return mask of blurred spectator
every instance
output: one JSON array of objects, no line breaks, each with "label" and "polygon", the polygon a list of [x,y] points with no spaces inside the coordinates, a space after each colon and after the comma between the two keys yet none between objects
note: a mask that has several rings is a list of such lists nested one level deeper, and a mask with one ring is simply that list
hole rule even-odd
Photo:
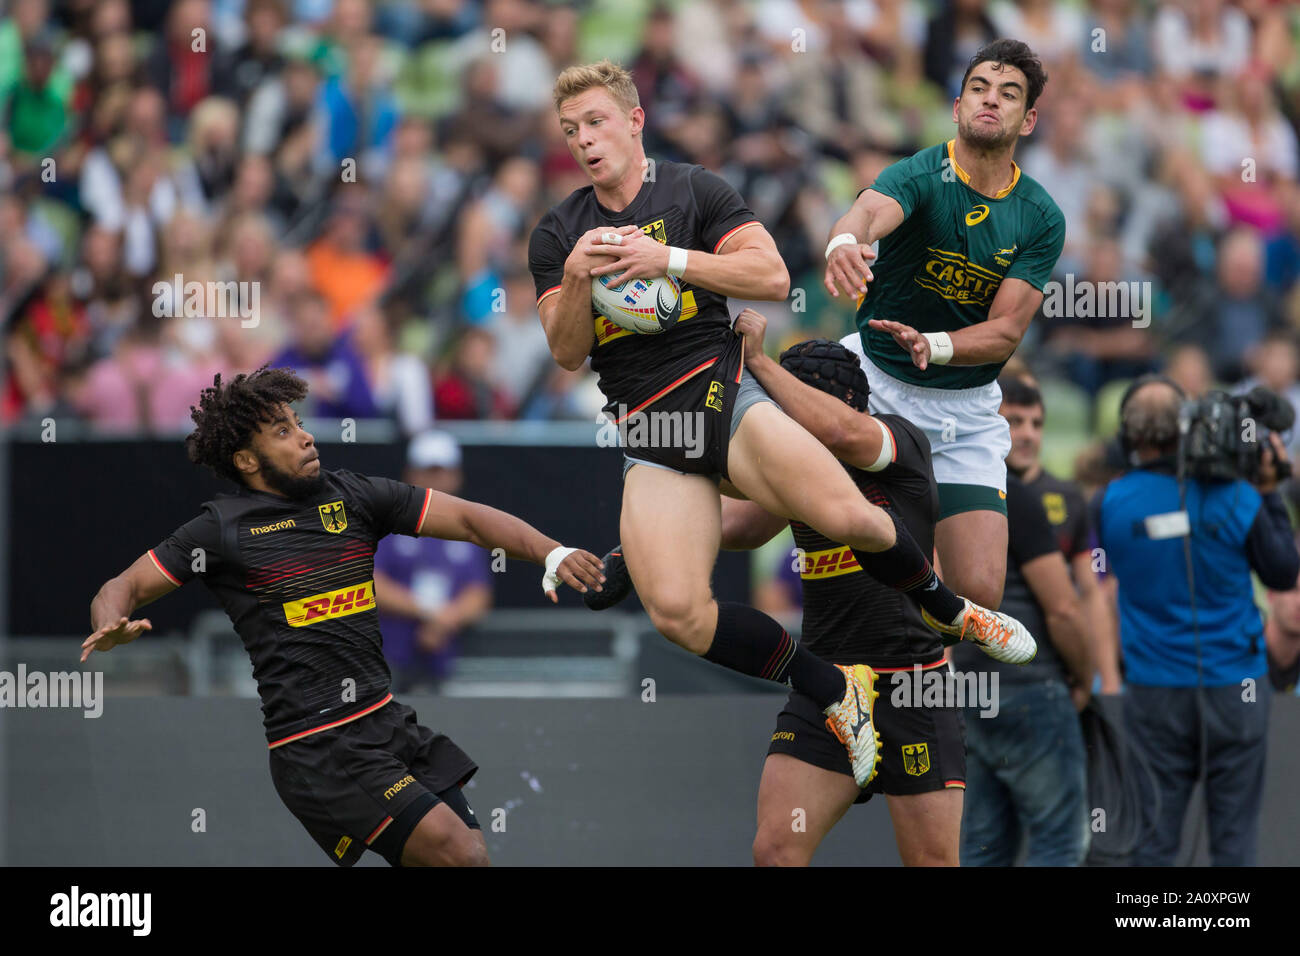
[{"label": "blurred spectator", "polygon": [[471,323],[484,322],[491,314],[493,299],[501,285],[501,277],[510,265],[521,261],[512,256],[530,223],[527,214],[532,205],[538,186],[538,171],[535,163],[525,158],[514,158],[501,165],[488,190],[480,198],[468,205],[461,217],[459,240],[456,253],[457,268],[465,284],[462,306],[464,318]]},{"label": "blurred spectator", "polygon": [[370,387],[380,414],[396,421],[404,436],[416,435],[432,427],[434,417],[433,394],[427,365],[418,356],[397,352],[398,322],[395,316],[377,305],[367,305],[358,310],[353,328],[352,339],[364,363]]},{"label": "blurred spectator", "polygon": [[327,300],[319,294],[309,290],[298,294],[289,304],[290,341],[288,346],[273,359],[271,366],[293,368],[309,385],[311,416],[331,418],[374,418],[378,411],[368,383],[362,359],[348,336],[337,336],[331,322]]},{"label": "blurred spectator", "polygon": [[502,68],[499,56],[482,56],[470,63],[466,72],[463,101],[459,110],[447,117],[441,130],[441,138],[472,144],[484,164],[494,169],[512,157],[528,151],[530,140],[537,135],[537,115],[508,104],[500,95]]},{"label": "blurred spectator", "polygon": [[1231,221],[1253,226],[1267,233],[1277,232],[1283,222],[1282,199],[1278,187],[1281,182],[1294,182],[1300,172],[1296,133],[1277,110],[1269,85],[1269,79],[1262,67],[1257,66],[1236,75],[1226,87],[1230,92],[1223,98],[1224,107],[1206,116],[1202,133],[1202,159],[1224,200]]},{"label": "blurred spectator", "polygon": [[1211,357],[1216,376],[1219,380],[1230,383],[1238,381],[1244,374],[1244,362],[1248,353],[1269,332],[1282,326],[1284,321],[1279,298],[1263,284],[1263,249],[1258,233],[1240,226],[1226,235],[1220,242],[1214,282],[1202,283],[1170,331],[1178,341],[1190,341],[1201,346]]},{"label": "blurred spectator", "polygon": [[[436,691],[454,669],[455,647],[461,631],[483,617],[492,607],[488,554],[469,542],[391,534],[380,542],[375,554],[374,581],[385,655],[393,672],[395,691],[403,693],[416,689]],[[403,480],[418,487],[426,487],[441,494],[458,494],[463,481],[460,450],[453,437],[441,432],[425,432],[410,441]]]},{"label": "blurred spectator", "polygon": [[[1133,282],[1121,271],[1123,255],[1115,239],[1095,239],[1087,252],[1086,270],[1075,288],[1089,294],[1089,298],[1070,300],[1071,283],[1065,284],[1061,300],[1066,314],[1045,320],[1046,344],[1061,360],[1070,380],[1094,396],[1107,382],[1122,378],[1131,378],[1151,370],[1156,352],[1154,336],[1148,328],[1134,326],[1138,318],[1141,283]],[[1124,294],[1111,294],[1117,289]]]},{"label": "blurred spectator", "polygon": [[988,13],[986,0],[940,0],[937,13],[928,23],[924,54],[924,68],[927,79],[940,88],[950,100],[959,96],[962,78],[969,62],[980,48],[999,37],[998,30]]},{"label": "blurred spectator", "polygon": [[1203,396],[1215,387],[1215,380],[1209,357],[1203,348],[1194,344],[1186,344],[1175,347],[1169,354],[1163,372],[1180,387],[1188,398],[1198,398]]},{"label": "blurred spectator", "polygon": [[367,198],[359,186],[339,193],[323,235],[306,251],[313,284],[329,303],[334,330],[341,330],[353,310],[372,301],[383,290],[388,272],[387,264],[366,249],[370,212]]},{"label": "blurred spectator", "polygon": [[355,165],[353,172],[355,176],[380,177],[388,167],[391,135],[398,119],[397,103],[390,91],[391,77],[384,75],[380,62],[381,42],[377,37],[366,37],[355,42],[350,50],[348,72],[325,80],[320,95],[323,151],[320,157],[320,172],[338,175],[344,161],[352,160]]},{"label": "blurred spectator", "polygon": [[492,371],[495,360],[496,339],[485,328],[471,327],[464,331],[452,349],[441,373],[436,377],[434,389],[434,405],[440,420],[497,419],[509,417],[512,409],[507,395],[493,380]]},{"label": "blurred spectator", "polygon": [[493,312],[486,327],[494,335],[496,356],[493,377],[514,407],[520,407],[542,377],[548,375],[553,363],[549,345],[536,310],[531,274],[526,268],[514,267],[506,276],[504,288],[504,310]]},{"label": "blurred spectator", "polygon": [[216,91],[216,77],[227,70],[227,56],[219,49],[211,29],[210,5],[208,0],[176,0],[168,12],[165,32],[142,68],[150,84],[162,93],[165,100],[169,137],[174,142],[180,140],[184,122],[194,107]]},{"label": "blurred spectator", "polygon": [[1265,640],[1270,682],[1274,690],[1288,694],[1295,694],[1300,677],[1300,581],[1296,581],[1289,591],[1267,591],[1269,613],[1265,625]]},{"label": "blurred spectator", "polygon": [[1080,59],[1086,70],[1113,91],[1119,87],[1127,87],[1112,105],[1118,105],[1142,94],[1142,81],[1151,74],[1153,66],[1150,42],[1150,32],[1134,0],[1090,0],[1079,42]]},{"label": "blurred spectator", "polygon": [[18,172],[38,165],[61,146],[68,133],[68,108],[72,91],[72,80],[66,73],[57,69],[55,63],[54,38],[48,33],[39,33],[26,40],[23,49],[23,73],[10,87],[0,89],[0,112],[5,118],[5,128],[13,153],[12,160]]},{"label": "blurred spectator", "polygon": [[1077,57],[1084,33],[1084,22],[1079,10],[1072,5],[1044,0],[1000,0],[991,5],[990,14],[1000,36],[1013,37],[1028,44],[1051,70]]},{"label": "blurred spectator", "polygon": [[463,64],[478,58],[486,51],[490,51],[497,68],[500,102],[509,108],[526,111],[543,110],[551,105],[551,92],[557,71],[536,36],[545,14],[537,0],[486,0],[481,27],[465,34],[457,43],[457,59]]},{"label": "blurred spectator", "polygon": [[1266,242],[1265,251],[1266,264],[1265,271],[1265,280],[1269,287],[1280,294],[1285,295],[1296,286],[1300,276],[1300,186],[1293,180],[1280,185],[1281,201],[1284,219],[1284,228]]},{"label": "blurred spectator", "polygon": [[216,78],[216,92],[235,101],[241,108],[247,105],[254,92],[267,78],[275,76],[282,70],[285,62],[280,49],[280,37],[286,22],[285,0],[247,0],[244,4],[244,20],[246,27],[244,41],[222,65],[221,71]]},{"label": "blurred spectator", "polygon": [[129,331],[116,342],[112,354],[91,366],[76,397],[78,411],[95,427],[103,432],[176,431],[191,424],[189,410],[195,396],[211,381],[211,373],[203,365],[164,343],[164,333],[170,320],[157,318],[147,311]]},{"label": "blurred spectator", "polygon": [[[1246,393],[1257,385],[1265,387],[1289,401],[1294,409],[1300,412],[1300,343],[1294,330],[1285,329],[1271,332],[1261,340],[1248,356],[1247,365],[1250,375],[1232,390],[1237,393]],[[1292,429],[1290,434],[1282,437],[1290,440],[1289,449],[1300,450],[1300,430]]]},{"label": "blurred spectator", "polygon": [[1239,10],[1220,0],[1165,0],[1155,15],[1153,40],[1156,60],[1160,69],[1181,83],[1184,103],[1191,109],[1208,109],[1213,103],[1212,83],[1215,77],[1235,75],[1245,65],[1251,53],[1251,34],[1249,21]]},{"label": "blurred spectator", "polygon": [[669,150],[672,131],[701,90],[701,84],[692,71],[678,56],[674,44],[675,19],[671,8],[658,3],[652,10],[647,20],[640,50],[628,66],[636,85],[641,105],[646,110],[646,123],[643,132],[643,142],[647,156],[664,156]]}]

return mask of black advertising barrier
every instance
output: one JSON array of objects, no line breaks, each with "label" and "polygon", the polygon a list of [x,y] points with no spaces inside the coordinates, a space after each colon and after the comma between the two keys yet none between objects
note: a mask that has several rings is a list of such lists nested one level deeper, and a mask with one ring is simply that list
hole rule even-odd
[{"label": "black advertising barrier", "polygon": [[[81,634],[87,628],[90,602],[99,586],[198,513],[201,503],[233,487],[188,461],[181,438],[42,442],[24,437],[2,442],[9,478],[4,504],[8,511],[7,633],[26,636]],[[619,450],[595,444],[521,444],[463,444],[464,497],[517,514],[556,540],[601,555],[618,540],[622,458]],[[405,445],[400,441],[326,442],[318,440],[324,466],[400,478]],[[551,606],[540,590],[541,567],[512,560],[503,574],[493,575],[495,606],[505,609]],[[159,632],[185,631],[197,613],[218,605],[204,587],[191,585],[159,602],[154,623]],[[723,553],[715,570],[714,585],[731,600],[747,600],[749,585],[748,556]],[[561,605],[581,607],[579,595],[562,587]]]}]

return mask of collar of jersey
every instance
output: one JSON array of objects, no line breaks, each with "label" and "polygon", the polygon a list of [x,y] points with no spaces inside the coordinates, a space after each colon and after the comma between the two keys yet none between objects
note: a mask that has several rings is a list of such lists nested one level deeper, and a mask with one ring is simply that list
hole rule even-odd
[{"label": "collar of jersey", "polygon": [[[955,140],[949,140],[946,145],[947,153],[952,167],[959,179],[965,184],[970,186],[969,175],[959,166],[955,157]],[[1018,183],[1021,174],[1020,167],[1012,160],[1013,176],[1011,183],[992,197],[985,198],[1002,199],[1010,194]]]},{"label": "collar of jersey", "polygon": [[653,183],[652,179],[646,179],[632,200],[622,211],[616,212],[603,205],[597,197],[593,185],[592,192],[592,197],[598,208],[603,214],[612,219],[625,218],[630,221],[635,220],[637,210],[644,201]]}]

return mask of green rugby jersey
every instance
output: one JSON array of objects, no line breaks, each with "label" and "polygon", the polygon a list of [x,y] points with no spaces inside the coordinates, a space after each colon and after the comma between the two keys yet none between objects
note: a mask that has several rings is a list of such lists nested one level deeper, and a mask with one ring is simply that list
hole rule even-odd
[{"label": "green rugby jersey", "polygon": [[995,380],[1004,362],[972,366],[930,366],[922,373],[889,334],[868,328],[871,318],[899,321],[923,332],[952,332],[985,320],[1003,278],[1020,278],[1042,291],[1062,251],[1065,231],[1064,215],[1044,189],[1015,165],[1012,183],[995,197],[987,197],[968,186],[969,176],[956,164],[952,141],[919,152],[886,168],[870,188],[898,201],[906,218],[896,230],[881,240],[871,282],[855,317],[866,353],[878,367],[904,382],[933,388],[960,389],[980,386]]}]

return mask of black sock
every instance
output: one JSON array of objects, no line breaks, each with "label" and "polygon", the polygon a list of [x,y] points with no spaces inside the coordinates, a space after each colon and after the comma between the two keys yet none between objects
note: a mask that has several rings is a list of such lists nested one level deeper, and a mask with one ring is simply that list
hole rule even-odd
[{"label": "black sock", "polygon": [[965,608],[964,601],[939,580],[930,562],[899,517],[887,509],[896,529],[896,542],[891,548],[880,552],[852,551],[861,567],[882,583],[911,596],[920,606],[941,623],[948,624],[956,620]]},{"label": "black sock", "polygon": [[841,700],[845,691],[844,675],[835,666],[817,657],[793,640],[777,621],[752,607],[732,602],[718,602],[718,625],[711,645],[702,657],[732,670],[791,686],[812,699],[823,709]]}]

